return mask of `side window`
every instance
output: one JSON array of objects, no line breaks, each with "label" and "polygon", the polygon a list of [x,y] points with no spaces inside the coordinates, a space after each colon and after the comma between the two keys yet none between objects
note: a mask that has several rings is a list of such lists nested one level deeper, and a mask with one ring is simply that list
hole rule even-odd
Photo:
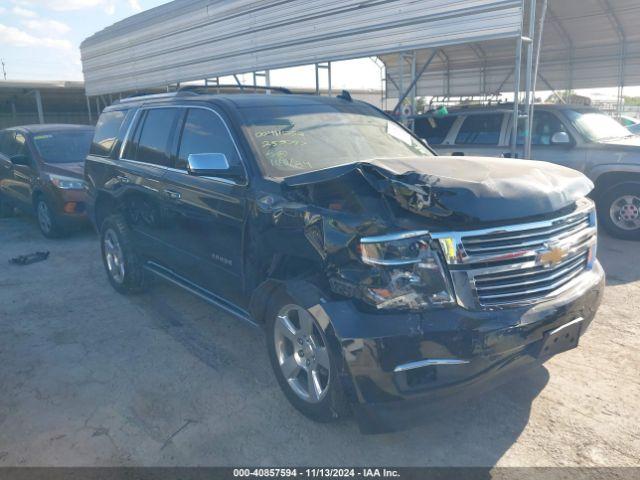
[{"label": "side window", "polygon": [[455,144],[484,145],[497,145],[499,141],[503,119],[503,114],[474,114],[466,117],[458,133]]},{"label": "side window", "polygon": [[[534,111],[532,134],[532,145],[541,146],[548,146],[552,144],[551,140],[554,134],[561,132],[568,133],[566,128],[559,118],[550,112],[540,111]],[[524,135],[526,128],[525,119],[519,121],[518,138],[518,145],[524,145]]]},{"label": "side window", "polygon": [[456,116],[446,116],[441,118],[436,117],[420,118],[415,120],[415,133],[421,138],[425,139],[429,144],[434,145],[442,144],[456,119]]},{"label": "side window", "polygon": [[176,127],[177,120],[180,109],[174,108],[157,108],[147,110],[142,120],[142,124],[136,133],[132,147],[134,154],[126,157],[141,162],[164,166],[170,166],[170,160],[169,145]]},{"label": "side window", "polygon": [[92,144],[90,150],[90,154],[100,156],[109,156],[114,146],[117,142],[119,130],[126,116],[127,111],[111,111],[101,114],[98,120]]},{"label": "side window", "polygon": [[25,136],[21,133],[17,132],[9,132],[3,144],[4,154],[11,159],[14,164],[25,165],[29,165],[31,162],[31,157]]},{"label": "side window", "polygon": [[175,167],[186,170],[187,166],[187,159],[189,154],[202,153],[222,153],[226,156],[230,166],[240,166],[241,162],[232,139],[224,123],[217,115],[210,111],[203,109],[189,109],[187,115],[182,133],[178,154]]}]

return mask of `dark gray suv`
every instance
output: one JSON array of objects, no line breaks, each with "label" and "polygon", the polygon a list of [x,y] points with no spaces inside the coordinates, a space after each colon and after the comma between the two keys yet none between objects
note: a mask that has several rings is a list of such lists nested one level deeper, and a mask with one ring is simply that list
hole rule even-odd
[{"label": "dark gray suv", "polygon": [[[604,113],[594,108],[566,105],[538,105],[535,110],[532,134],[532,158],[566,166],[582,172],[594,182],[595,188],[591,196],[596,200],[600,221],[609,233],[617,238],[640,240],[640,136],[634,134]],[[415,131],[442,155],[467,156],[511,156],[510,143],[512,124],[512,104],[503,104],[491,107],[475,106],[450,109],[448,115],[443,116],[433,113],[415,118]],[[518,157],[523,158],[523,134],[518,137]],[[518,131],[525,132],[524,120]]]}]

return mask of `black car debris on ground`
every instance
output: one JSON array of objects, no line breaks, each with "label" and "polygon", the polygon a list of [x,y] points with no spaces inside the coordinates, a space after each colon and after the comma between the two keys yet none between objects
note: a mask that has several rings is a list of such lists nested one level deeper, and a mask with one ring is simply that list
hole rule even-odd
[{"label": "black car debris on ground", "polygon": [[394,430],[418,421],[417,409],[474,394],[577,344],[598,308],[604,289],[604,273],[596,258],[596,217],[593,202],[586,197],[594,186],[584,175],[560,166],[523,160],[438,157],[413,134],[370,105],[351,100],[347,93],[334,98],[299,95],[213,95],[193,89],[170,94],[131,98],[106,108],[100,117],[85,170],[89,214],[100,233],[103,258],[111,285],[122,294],[143,290],[148,275],[159,276],[266,330],[267,346],[275,375],[287,398],[298,410],[316,421],[328,421],[353,413],[364,432]]}]

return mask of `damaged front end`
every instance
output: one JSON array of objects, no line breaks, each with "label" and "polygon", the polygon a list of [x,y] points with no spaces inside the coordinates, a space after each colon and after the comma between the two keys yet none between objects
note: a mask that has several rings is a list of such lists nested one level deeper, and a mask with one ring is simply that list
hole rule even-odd
[{"label": "damaged front end", "polygon": [[[538,162],[524,162],[514,170],[513,162],[498,159],[464,160],[464,165],[455,166],[456,160],[434,157],[396,161],[376,161],[340,166],[286,178],[281,183],[281,195],[263,195],[257,203],[265,226],[261,235],[269,252],[288,258],[305,258],[322,277],[331,293],[356,300],[362,307],[377,310],[419,310],[456,306],[456,296],[445,258],[442,248],[448,249],[442,232],[471,230],[488,225],[508,225],[516,218],[522,222],[543,219],[570,208],[593,188],[591,182],[578,172]],[[474,172],[463,175],[462,170]]]}]

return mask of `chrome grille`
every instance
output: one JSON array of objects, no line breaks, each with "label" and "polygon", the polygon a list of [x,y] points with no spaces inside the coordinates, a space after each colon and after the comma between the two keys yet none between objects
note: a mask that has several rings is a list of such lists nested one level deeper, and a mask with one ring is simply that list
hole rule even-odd
[{"label": "chrome grille", "polygon": [[593,202],[587,199],[579,201],[574,211],[551,220],[480,230],[432,235],[440,242],[451,273],[459,303],[468,308],[495,308],[534,303],[553,297],[571,286],[572,281],[587,269],[591,268],[596,248],[596,220]]}]

